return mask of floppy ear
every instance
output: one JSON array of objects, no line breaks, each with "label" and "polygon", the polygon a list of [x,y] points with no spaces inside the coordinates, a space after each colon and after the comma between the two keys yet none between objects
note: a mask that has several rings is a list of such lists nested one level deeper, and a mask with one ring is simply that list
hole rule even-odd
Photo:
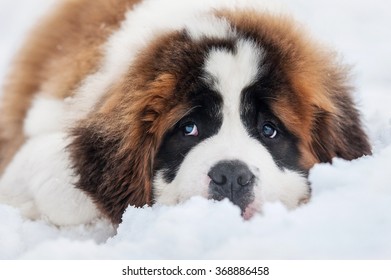
[{"label": "floppy ear", "polygon": [[333,84],[333,87],[327,89],[331,94],[331,99],[336,112],[331,113],[319,108],[315,109],[314,124],[312,134],[312,150],[314,154],[320,162],[331,162],[333,157],[339,157],[348,160],[352,160],[362,156],[371,154],[371,147],[369,143],[368,138],[362,127],[359,113],[355,106],[350,94],[350,89],[342,85]]},{"label": "floppy ear", "polygon": [[73,138],[69,147],[74,170],[77,176],[76,187],[87,193],[93,200],[97,206],[113,223],[117,224],[121,222],[121,217],[126,208],[129,204],[134,206],[141,207],[147,204],[151,204],[151,188],[150,176],[148,168],[150,157],[152,141],[151,137],[143,136],[138,139],[134,139],[133,148],[124,151],[122,147],[123,143],[120,135],[114,132],[104,123],[103,116],[97,116],[91,121],[84,121],[75,128],[72,132]]},{"label": "floppy ear", "polygon": [[90,195],[98,207],[113,223],[117,224],[121,222],[121,218],[128,205],[139,207],[152,204],[152,174],[153,162],[158,148],[165,132],[171,124],[176,122],[176,117],[182,115],[183,108],[174,101],[172,92],[175,80],[171,75],[162,75],[141,89],[131,91],[127,88],[120,86],[111,90],[106,99],[95,112],[79,123],[72,131],[72,141],[69,148],[74,169],[78,179],[76,186]]}]

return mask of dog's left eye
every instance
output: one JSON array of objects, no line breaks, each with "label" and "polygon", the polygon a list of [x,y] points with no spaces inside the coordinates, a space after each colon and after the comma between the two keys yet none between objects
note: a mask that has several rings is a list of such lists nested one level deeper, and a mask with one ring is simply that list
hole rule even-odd
[{"label": "dog's left eye", "polygon": [[274,139],[277,135],[277,130],[274,125],[268,122],[267,122],[263,124],[262,130],[262,134],[266,137],[270,139]]},{"label": "dog's left eye", "polygon": [[185,136],[198,136],[199,132],[196,124],[194,123],[188,123],[183,126],[183,132]]}]

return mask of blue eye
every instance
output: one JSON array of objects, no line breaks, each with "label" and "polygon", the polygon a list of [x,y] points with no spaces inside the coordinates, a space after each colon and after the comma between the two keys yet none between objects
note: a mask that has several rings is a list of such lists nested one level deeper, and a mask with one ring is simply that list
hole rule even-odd
[{"label": "blue eye", "polygon": [[183,132],[185,136],[198,136],[199,132],[197,127],[195,123],[190,123],[186,124],[183,128]]},{"label": "blue eye", "polygon": [[265,123],[262,128],[262,134],[266,137],[270,139],[272,139],[276,137],[277,135],[277,131],[273,124],[269,123]]}]

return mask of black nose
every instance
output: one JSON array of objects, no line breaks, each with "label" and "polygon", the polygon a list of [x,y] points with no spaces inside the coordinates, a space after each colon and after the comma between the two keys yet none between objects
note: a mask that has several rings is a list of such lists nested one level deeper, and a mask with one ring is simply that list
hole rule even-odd
[{"label": "black nose", "polygon": [[222,161],[212,167],[208,174],[211,180],[209,187],[209,191],[211,199],[220,200],[226,198],[230,199],[235,204],[239,206],[244,211],[248,204],[252,202],[254,198],[253,189],[255,178],[253,173],[251,172],[246,164],[240,161],[234,160],[236,161]]}]

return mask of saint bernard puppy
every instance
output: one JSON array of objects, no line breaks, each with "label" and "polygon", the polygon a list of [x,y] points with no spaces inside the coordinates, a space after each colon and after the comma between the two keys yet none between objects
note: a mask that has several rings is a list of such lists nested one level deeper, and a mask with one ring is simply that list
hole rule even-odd
[{"label": "saint bernard puppy", "polygon": [[217,201],[228,199],[239,208],[246,219],[261,211],[266,202],[281,201],[289,210],[310,199],[309,169],[316,163],[329,162],[335,157],[351,160],[372,153],[351,94],[352,90],[347,80],[347,68],[340,64],[334,54],[305,34],[303,27],[270,1],[250,0],[68,0],[56,5],[30,36],[17,56],[2,95],[0,133],[0,201],[19,208],[25,216],[32,219],[43,218],[57,225],[87,224],[102,217],[117,225],[129,204],[138,207],[155,204],[176,205],[196,195]]}]

